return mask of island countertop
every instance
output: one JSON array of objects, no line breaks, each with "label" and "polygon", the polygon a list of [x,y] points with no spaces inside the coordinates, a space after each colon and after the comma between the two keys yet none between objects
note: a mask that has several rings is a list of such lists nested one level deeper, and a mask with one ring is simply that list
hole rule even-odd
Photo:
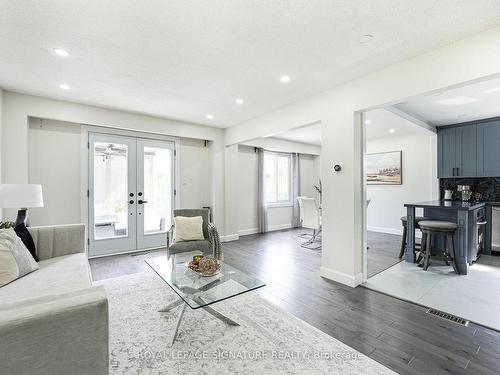
[{"label": "island countertop", "polygon": [[486,204],[491,202],[477,201],[465,202],[457,200],[452,201],[438,200],[433,201],[429,201],[413,203],[407,203],[403,205],[406,207],[410,207],[433,208],[438,208],[456,210],[474,210],[478,208],[484,207]]}]

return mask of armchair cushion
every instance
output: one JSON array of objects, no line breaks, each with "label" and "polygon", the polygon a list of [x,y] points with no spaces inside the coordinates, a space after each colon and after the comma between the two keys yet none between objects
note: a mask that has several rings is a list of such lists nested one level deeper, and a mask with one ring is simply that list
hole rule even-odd
[{"label": "armchair cushion", "polygon": [[212,254],[212,244],[207,240],[196,240],[192,241],[183,241],[177,242],[177,241],[170,245],[168,250],[170,255],[198,250],[206,254]]},{"label": "armchair cushion", "polygon": [[187,217],[181,216],[177,216],[174,218],[175,224],[175,241],[177,242],[181,241],[204,240],[204,236],[202,227],[203,225],[203,220],[201,216]]},{"label": "armchair cushion", "polygon": [[203,231],[203,235],[205,239],[208,239],[209,210],[207,209],[175,209],[173,213],[174,217],[174,218],[178,216],[188,217],[201,216],[203,220],[203,225],[202,227]]}]

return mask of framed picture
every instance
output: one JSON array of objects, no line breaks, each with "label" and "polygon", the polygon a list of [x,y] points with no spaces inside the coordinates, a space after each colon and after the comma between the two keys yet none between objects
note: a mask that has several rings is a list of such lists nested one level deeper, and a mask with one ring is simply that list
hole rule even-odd
[{"label": "framed picture", "polygon": [[365,165],[367,184],[372,185],[402,185],[402,151],[393,151],[391,152],[376,153],[370,154],[366,154],[365,161]]}]

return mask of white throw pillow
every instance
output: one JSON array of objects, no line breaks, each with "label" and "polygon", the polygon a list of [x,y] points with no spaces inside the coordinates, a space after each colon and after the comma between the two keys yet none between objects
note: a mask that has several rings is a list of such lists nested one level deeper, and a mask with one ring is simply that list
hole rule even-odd
[{"label": "white throw pillow", "polygon": [[174,218],[175,224],[175,241],[183,241],[200,240],[204,240],[203,230],[202,227],[203,223],[203,219],[201,216],[189,217],[177,216]]},{"label": "white throw pillow", "polygon": [[17,235],[13,229],[2,229],[0,232],[0,287],[1,287],[39,268],[38,264],[28,250],[22,241]]}]

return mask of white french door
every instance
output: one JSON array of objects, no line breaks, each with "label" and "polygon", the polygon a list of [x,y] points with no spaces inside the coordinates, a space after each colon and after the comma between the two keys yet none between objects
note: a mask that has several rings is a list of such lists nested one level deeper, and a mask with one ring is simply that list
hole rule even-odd
[{"label": "white french door", "polygon": [[172,224],[172,212],[174,208],[175,142],[134,137],[93,133],[89,133],[89,256],[107,255],[162,246],[166,246],[166,233]]}]

